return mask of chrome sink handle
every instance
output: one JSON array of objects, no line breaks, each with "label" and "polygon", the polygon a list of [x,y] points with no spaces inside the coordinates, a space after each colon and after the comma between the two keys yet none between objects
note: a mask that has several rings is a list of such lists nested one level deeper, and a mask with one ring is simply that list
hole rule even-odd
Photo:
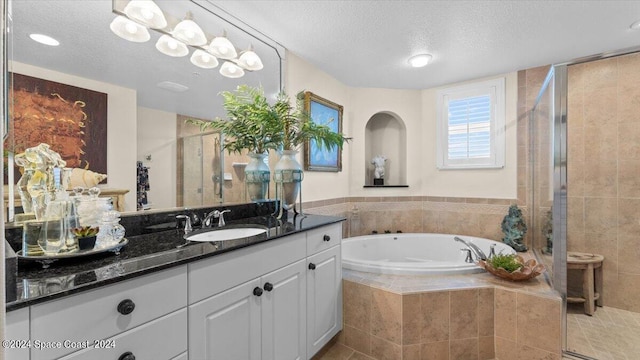
[{"label": "chrome sink handle", "polygon": [[184,233],[186,234],[190,233],[193,229],[192,228],[191,220],[190,216],[186,215],[176,215],[176,219],[186,219],[185,222]]},{"label": "chrome sink handle", "polygon": [[215,210],[213,216],[214,218],[218,218],[218,227],[221,227],[226,225],[224,218],[224,213],[231,212],[231,210],[227,210],[229,209],[221,211]]}]

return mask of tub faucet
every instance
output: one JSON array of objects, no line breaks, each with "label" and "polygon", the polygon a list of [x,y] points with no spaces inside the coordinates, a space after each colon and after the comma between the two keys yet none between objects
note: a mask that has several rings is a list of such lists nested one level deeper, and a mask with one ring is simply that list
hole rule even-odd
[{"label": "tub faucet", "polygon": [[458,237],[454,237],[454,240],[462,243],[469,248],[470,251],[475,255],[477,260],[481,260],[486,261],[487,257],[485,253],[476,245],[472,243]]},{"label": "tub faucet", "polygon": [[231,210],[226,209],[228,210],[218,211],[220,210],[215,210],[211,212],[207,215],[206,216],[203,221],[203,227],[212,227],[212,219],[217,217],[218,221],[218,227],[221,227],[226,225],[224,218],[224,213],[230,212]]}]

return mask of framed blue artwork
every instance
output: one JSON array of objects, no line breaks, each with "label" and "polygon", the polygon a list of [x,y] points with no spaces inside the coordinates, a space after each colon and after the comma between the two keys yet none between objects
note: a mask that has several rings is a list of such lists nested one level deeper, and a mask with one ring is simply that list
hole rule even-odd
[{"label": "framed blue artwork", "polygon": [[[328,126],[333,132],[342,133],[342,126],[343,106],[337,104],[307,91],[304,98],[304,109],[311,117],[313,121],[319,124]],[[309,140],[305,145],[305,158],[304,167],[306,171],[315,171],[338,172],[342,170],[342,160],[341,162],[342,150],[340,147],[334,147],[327,149],[318,146],[314,140]]]}]

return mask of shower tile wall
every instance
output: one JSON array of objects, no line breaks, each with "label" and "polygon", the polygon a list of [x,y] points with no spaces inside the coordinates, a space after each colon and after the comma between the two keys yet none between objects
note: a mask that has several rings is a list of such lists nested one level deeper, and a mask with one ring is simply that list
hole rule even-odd
[{"label": "shower tile wall", "polygon": [[605,256],[603,298],[605,305],[640,313],[640,200],[640,53],[569,66],[568,71],[569,92],[568,99],[568,250],[598,253]]}]

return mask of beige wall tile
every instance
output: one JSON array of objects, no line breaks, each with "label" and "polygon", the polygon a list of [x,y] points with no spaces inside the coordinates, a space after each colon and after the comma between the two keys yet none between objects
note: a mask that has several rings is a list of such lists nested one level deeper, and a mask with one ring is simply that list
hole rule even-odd
[{"label": "beige wall tile", "polygon": [[640,122],[627,122],[618,124],[618,160],[636,160],[640,159]]},{"label": "beige wall tile", "polygon": [[371,306],[372,302],[371,287],[345,280],[343,283],[343,313],[344,323],[352,327],[363,331],[369,333],[371,329]]},{"label": "beige wall tile", "polygon": [[497,288],[495,290],[495,335],[508,340],[517,341],[517,314],[516,309],[517,297],[515,292]]},{"label": "beige wall tile", "polygon": [[385,340],[372,335],[371,340],[371,356],[379,360],[402,360],[402,346]]},{"label": "beige wall tile", "polygon": [[618,111],[617,115],[617,119],[619,123],[633,122],[634,123],[640,122],[640,89],[636,83],[634,88],[625,88],[621,86],[618,90],[620,95],[617,100]]},{"label": "beige wall tile", "polygon": [[615,131],[615,125],[618,121],[617,116],[617,98],[618,94],[617,89],[614,85],[613,87],[603,88],[592,90],[585,90],[583,100],[584,108],[584,121],[585,127],[596,127],[611,126]]},{"label": "beige wall tile", "polygon": [[[640,312],[640,275],[636,274],[630,274],[623,272],[621,268],[617,281],[618,283],[616,287],[619,293],[613,295],[617,297],[617,302],[620,308],[636,312]],[[604,302],[607,306],[607,299],[612,295],[607,292],[606,284],[607,286],[607,278],[604,283],[605,287],[603,297]]]},{"label": "beige wall tile", "polygon": [[618,197],[640,197],[640,181],[638,181],[640,174],[640,159],[636,160],[624,160],[618,159]]},{"label": "beige wall tile", "polygon": [[425,343],[421,345],[421,354],[422,360],[450,360],[449,351],[449,341],[442,341],[440,342]]},{"label": "beige wall tile", "polygon": [[496,358],[495,349],[494,336],[487,336],[485,337],[480,337],[478,340],[478,356],[479,360],[488,360]]},{"label": "beige wall tile", "polygon": [[584,197],[568,197],[567,202],[567,245],[568,251],[573,251],[586,252],[584,237],[585,232],[584,209]]},{"label": "beige wall tile", "polygon": [[556,300],[549,299],[518,292],[517,297],[517,342],[520,344],[539,348],[554,353],[561,354],[561,302]]},{"label": "beige wall tile", "polygon": [[[617,223],[617,199],[607,197],[605,198],[602,197],[598,198],[585,198],[585,233],[587,234],[604,235],[615,238]],[[613,243],[609,243],[610,246]]]},{"label": "beige wall tile", "polygon": [[520,345],[518,348],[518,360],[559,360],[563,357],[558,353],[554,353],[539,349],[524,345]]},{"label": "beige wall tile", "polygon": [[349,347],[364,354],[371,355],[371,335],[360,330],[345,325],[343,329],[344,337],[344,344]]},{"label": "beige wall tile", "polygon": [[576,161],[569,159],[567,166],[567,173],[568,183],[567,190],[568,196],[575,197],[579,196],[583,198],[585,191],[585,168],[586,166],[584,161]]},{"label": "beige wall tile", "polygon": [[511,340],[496,336],[495,339],[495,351],[496,359],[505,360],[515,360],[519,359],[518,345],[515,340]]},{"label": "beige wall tile", "polygon": [[345,360],[349,359],[354,352],[354,350],[347,347],[341,344],[331,344],[326,350],[324,349],[319,352],[311,360]]},{"label": "beige wall tile", "polygon": [[617,66],[617,58],[611,58],[592,62],[590,62],[583,64],[584,70],[583,84],[586,91],[594,91],[609,87],[615,87],[617,84],[618,75]]},{"label": "beige wall tile", "polygon": [[422,359],[421,354],[421,345],[419,344],[415,344],[413,345],[403,345],[402,348],[402,360],[420,360]]},{"label": "beige wall tile", "polygon": [[475,338],[468,339],[450,340],[450,359],[463,360],[478,360],[479,356],[478,345],[478,340],[479,339]]},{"label": "beige wall tile", "polygon": [[451,291],[450,294],[450,339],[464,339],[473,337],[478,338],[478,289],[471,290]]},{"label": "beige wall tile", "polygon": [[413,344],[418,344],[420,341],[423,317],[421,315],[421,305],[420,294],[402,295],[402,345]]},{"label": "beige wall tile", "polygon": [[421,298],[422,330],[421,328],[421,342],[435,342],[449,340],[449,292],[430,292],[420,294]]},{"label": "beige wall tile", "polygon": [[396,344],[401,344],[402,299],[401,295],[377,289],[372,289],[371,328],[371,334],[375,336],[392,342]]},{"label": "beige wall tile", "polygon": [[495,332],[494,327],[495,320],[494,313],[494,306],[495,302],[494,298],[495,288],[483,288],[478,290],[478,337],[493,337]]}]

